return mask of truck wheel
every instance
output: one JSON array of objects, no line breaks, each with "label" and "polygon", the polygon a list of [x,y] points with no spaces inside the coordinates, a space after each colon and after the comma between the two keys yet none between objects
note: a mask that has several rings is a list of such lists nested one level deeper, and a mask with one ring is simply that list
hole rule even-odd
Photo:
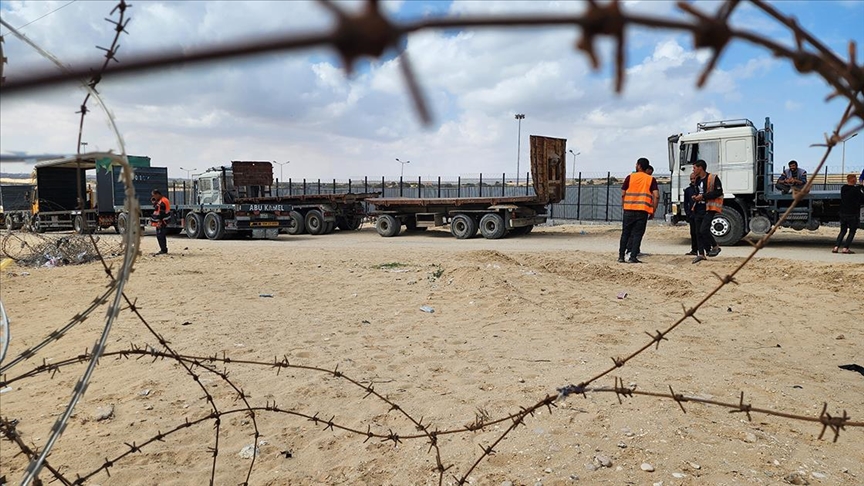
[{"label": "truck wheel", "polygon": [[450,227],[451,225],[451,233],[458,239],[469,239],[476,235],[478,227],[476,221],[472,217],[465,214],[456,214],[451,220]]},{"label": "truck wheel", "polygon": [[360,228],[362,221],[362,217],[347,217],[339,219],[337,223],[337,227],[341,230],[346,231],[354,231]]},{"label": "truck wheel", "polygon": [[115,230],[118,234],[125,235],[128,229],[128,216],[126,213],[122,213],[117,216],[115,226]]},{"label": "truck wheel", "polygon": [[521,236],[529,234],[533,229],[534,225],[528,225],[526,226],[514,228],[510,230],[510,234],[514,236]]},{"label": "truck wheel", "polygon": [[480,231],[483,236],[488,239],[500,239],[505,235],[507,230],[506,227],[505,222],[502,216],[496,213],[488,213],[483,216],[480,221]]},{"label": "truck wheel", "polygon": [[711,223],[711,232],[718,244],[724,246],[730,246],[739,242],[744,235],[744,224],[743,217],[735,209],[727,208],[714,217]]},{"label": "truck wheel", "polygon": [[11,215],[7,215],[4,219],[5,219],[5,227],[8,232],[12,232],[15,228],[15,224],[13,219]]},{"label": "truck wheel", "polygon": [[376,229],[379,234],[384,237],[391,237],[396,236],[400,233],[401,227],[400,221],[395,217],[389,214],[379,215],[376,222]]},{"label": "truck wheel", "polygon": [[204,232],[207,237],[212,240],[222,240],[225,236],[225,225],[222,216],[214,212],[208,212],[204,218]]},{"label": "truck wheel", "polygon": [[86,228],[84,219],[82,215],[77,215],[73,217],[73,229],[76,234],[85,234],[87,229]]},{"label": "truck wheel", "polygon": [[311,235],[320,235],[325,233],[326,225],[322,212],[314,209],[306,213],[305,222],[306,231]]},{"label": "truck wheel", "polygon": [[185,219],[185,230],[188,237],[192,239],[203,239],[205,236],[203,229],[203,217],[198,213],[190,212]]},{"label": "truck wheel", "polygon": [[296,211],[291,210],[289,214],[291,220],[288,227],[286,228],[286,232],[290,235],[298,235],[302,234],[306,231],[305,227],[304,218],[302,214]]}]

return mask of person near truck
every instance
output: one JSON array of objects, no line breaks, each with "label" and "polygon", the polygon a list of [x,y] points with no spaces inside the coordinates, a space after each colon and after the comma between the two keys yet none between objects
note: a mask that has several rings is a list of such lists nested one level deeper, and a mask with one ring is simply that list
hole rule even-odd
[{"label": "person near truck", "polygon": [[722,212],[723,204],[723,190],[720,178],[716,175],[707,172],[707,163],[701,159],[694,162],[693,171],[696,177],[696,193],[692,198],[694,205],[694,211],[695,223],[698,228],[698,243],[697,254],[692,263],[696,264],[707,259],[707,256],[714,257],[718,255],[721,250],[711,232],[711,225],[715,215]]},{"label": "person near truck", "polygon": [[641,241],[646,229],[648,219],[653,215],[659,202],[659,191],[656,180],[645,172],[650,166],[649,160],[643,157],[638,159],[635,166],[636,172],[627,176],[622,184],[622,200],[623,210],[622,232],[619,244],[619,250],[618,263],[625,263],[624,256],[632,235],[633,239],[628,263],[643,263],[637,259],[641,246]]},{"label": "person near truck", "polygon": [[684,195],[683,199],[684,203],[684,211],[689,225],[691,249],[686,255],[694,256],[698,255],[698,227],[695,223],[694,207],[693,196],[697,194],[696,181],[696,176],[695,172],[691,172],[689,177],[690,183],[687,188],[684,189]]},{"label": "person near truck", "polygon": [[791,160],[788,164],[788,168],[784,170],[780,177],[778,179],[775,187],[784,194],[788,194],[793,189],[801,189],[806,184],[807,174],[805,170],[798,167],[797,161]]},{"label": "person near truck", "polygon": [[[856,253],[849,249],[860,224],[860,213],[862,205],[864,205],[864,186],[855,184],[856,175],[852,174],[847,174],[847,184],[841,187],[841,199],[839,211],[840,221],[840,231],[836,240],[835,246],[832,250],[833,253],[841,252],[845,254],[851,254]],[[848,235],[844,245],[843,240],[848,230]]]},{"label": "person near truck", "polygon": [[[633,247],[634,238],[632,234],[628,243],[627,248],[625,252],[625,259],[630,254]],[[645,173],[653,178],[653,174],[654,170],[653,166],[649,165],[645,172]],[[650,256],[646,253],[639,252],[636,256],[637,257]],[[649,220],[653,218],[653,213],[649,216]]]},{"label": "person near truck", "polygon": [[156,237],[161,250],[153,255],[168,254],[167,243],[167,225],[170,214],[170,203],[167,197],[163,196],[159,189],[153,189],[151,193],[151,201],[154,205],[154,211],[150,218],[151,224],[156,230]]}]

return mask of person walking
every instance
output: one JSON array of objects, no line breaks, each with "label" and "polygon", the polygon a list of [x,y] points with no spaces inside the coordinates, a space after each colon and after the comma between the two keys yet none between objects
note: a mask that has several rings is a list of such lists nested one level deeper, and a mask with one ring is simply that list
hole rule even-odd
[{"label": "person walking", "polygon": [[697,254],[692,263],[696,264],[708,258],[717,256],[721,250],[711,232],[711,224],[716,214],[722,212],[723,204],[723,188],[719,177],[707,172],[707,163],[701,159],[694,162],[693,171],[696,177],[696,193],[693,197],[695,222],[698,228],[697,237]]},{"label": "person walking", "polygon": [[[640,251],[642,238],[645,232],[648,219],[653,215],[659,203],[659,191],[656,180],[645,172],[650,165],[648,158],[638,158],[635,166],[636,172],[627,176],[622,184],[622,201],[623,209],[622,232],[619,244],[618,263],[626,262],[624,256],[629,245],[630,255],[627,263],[642,263],[638,258]],[[631,244],[631,235],[633,239]]]},{"label": "person walking", "polygon": [[696,173],[692,171],[689,177],[690,183],[687,188],[684,189],[684,196],[683,198],[685,215],[689,224],[691,249],[686,255],[694,256],[698,255],[698,227],[695,222],[694,206],[693,197],[697,194],[696,181]]},{"label": "person walking", "polygon": [[[864,205],[864,186],[855,184],[856,175],[852,174],[847,174],[847,184],[841,187],[841,198],[839,212],[841,227],[834,247],[832,250],[833,253],[841,252],[845,254],[851,254],[856,253],[849,249],[860,224],[860,213],[862,205]],[[843,240],[848,230],[848,237],[843,245]]]},{"label": "person walking", "polygon": [[156,231],[156,237],[161,250],[153,255],[168,254],[167,241],[167,225],[170,214],[170,203],[168,198],[164,197],[159,189],[153,189],[151,193],[151,200],[154,204],[154,212],[151,216],[151,225],[155,227]]}]

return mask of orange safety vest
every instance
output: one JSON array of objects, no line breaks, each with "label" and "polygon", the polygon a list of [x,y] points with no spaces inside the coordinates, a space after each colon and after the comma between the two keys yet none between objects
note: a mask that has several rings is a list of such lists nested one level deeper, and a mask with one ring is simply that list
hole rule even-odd
[{"label": "orange safety vest", "polygon": [[[718,198],[706,200],[706,211],[709,211],[718,213],[722,212],[724,200],[722,195]],[[716,175],[714,174],[708,174],[708,179],[706,185],[706,192],[710,192],[714,190]]]},{"label": "orange safety vest", "polygon": [[630,174],[628,188],[624,193],[623,204],[623,209],[627,210],[644,211],[650,214],[654,214],[654,197],[651,190],[652,181],[655,179],[644,172],[638,172]]},{"label": "orange safety vest", "polygon": [[[165,211],[165,217],[170,214],[170,202],[164,195],[155,205],[155,210],[153,214],[154,217],[160,215],[160,208],[164,203]],[[151,225],[155,227],[163,226],[167,225],[167,219],[158,219],[151,222]]]}]

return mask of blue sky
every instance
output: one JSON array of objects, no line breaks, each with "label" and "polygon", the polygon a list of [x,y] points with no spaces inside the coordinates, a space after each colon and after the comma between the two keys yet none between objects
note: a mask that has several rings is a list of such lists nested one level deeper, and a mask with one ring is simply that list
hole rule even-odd
[{"label": "blue sky", "polygon": [[[623,94],[615,95],[610,42],[599,43],[603,66],[595,74],[585,56],[573,50],[577,28],[534,29],[476,29],[414,33],[405,45],[435,118],[431,127],[424,127],[411,106],[394,53],[363,63],[351,78],[345,76],[333,51],[324,48],[104,80],[99,89],[118,124],[129,154],[150,155],[154,165],[167,166],[172,178],[186,175],[179,167],[201,170],[237,159],[291,161],[283,167],[284,178],[331,179],[397,177],[402,166],[395,159],[412,161],[405,168],[406,178],[472,176],[479,173],[516,176],[517,126],[513,114],[522,113],[521,173],[527,169],[529,134],[568,138],[568,147],[577,152],[576,169],[591,175],[629,171],[638,157],[647,156],[660,171],[666,171],[666,136],[694,130],[699,121],[747,117],[760,126],[767,115],[775,122],[776,161],[798,160],[804,169],[816,166],[823,149],[810,147],[832,129],[846,105],[841,100],[824,102],[831,89],[818,76],[797,74],[787,61],[775,59],[764,49],[737,41],[728,49],[704,90],[694,88],[708,54],[694,51],[689,36],[662,30],[628,29],[628,76]],[[315,2],[212,2],[158,2],[138,0],[129,11],[129,34],[121,38],[120,58],[145,52],[193,47],[258,35],[325,31],[332,26],[332,17]],[[77,86],[65,85],[56,89],[0,98],[0,150],[5,153],[74,153],[77,135],[78,108],[85,94]],[[106,21],[113,3],[78,0],[25,27],[25,35],[70,65],[98,60],[102,53],[93,46],[110,43],[112,28]],[[850,39],[864,52],[864,1],[782,2],[772,4],[784,14],[796,16],[802,26],[845,58]],[[398,21],[434,16],[582,12],[584,2],[528,2],[487,0],[479,2],[382,2],[387,14]],[[784,28],[745,2],[735,11],[733,25],[791,45],[794,40]],[[17,38],[5,35],[6,79],[50,66]],[[0,1],[2,19],[18,27],[67,4],[69,0],[36,2]],[[118,150],[103,114],[95,109],[85,122],[84,137],[89,150]],[[623,10],[666,18],[682,18],[673,2],[623,2]],[[864,134],[846,142],[846,172],[864,169]],[[827,161],[832,172],[840,172],[841,152],[838,148]],[[3,163],[2,172],[29,172],[29,165]],[[695,2],[695,7],[712,12],[720,2]],[[362,5],[357,2],[339,3],[349,11]]]}]

